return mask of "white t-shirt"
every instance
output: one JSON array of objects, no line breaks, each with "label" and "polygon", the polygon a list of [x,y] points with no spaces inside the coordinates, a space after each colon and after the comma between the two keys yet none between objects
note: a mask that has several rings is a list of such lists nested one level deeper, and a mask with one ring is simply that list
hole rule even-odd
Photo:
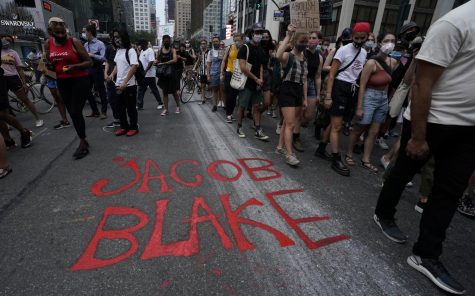
[{"label": "white t-shirt", "polygon": [[[130,62],[130,66],[125,56],[126,50],[122,48],[117,50],[114,60],[116,64],[117,68],[117,77],[115,85],[120,86],[124,81],[132,65],[138,65],[138,61],[136,51],[132,48],[129,49],[128,54]],[[130,80],[128,81],[127,85],[132,86],[136,85],[136,81],[135,76],[132,76]]]},{"label": "white t-shirt", "polygon": [[[473,15],[475,11],[475,1],[471,1],[448,13],[437,21],[430,27],[426,38],[416,58],[441,66],[445,68],[443,73],[432,89],[432,98],[427,122],[438,124],[468,126],[475,126],[475,23]],[[403,116],[410,121],[410,106]]]},{"label": "white t-shirt", "polygon": [[[336,79],[347,82],[351,83],[355,83],[364,66],[366,61],[367,54],[366,49],[362,48],[358,56],[351,66],[336,76]],[[339,48],[334,57],[336,59],[341,62],[340,69],[344,68],[351,63],[358,52],[360,50],[354,46],[353,43],[351,43]]]},{"label": "white t-shirt", "polygon": [[[147,50],[141,52],[139,58],[145,70],[147,68],[149,63],[155,60],[155,54],[152,48],[148,48]],[[146,72],[145,77],[155,77],[156,75],[156,71],[154,66],[153,66]]]}]

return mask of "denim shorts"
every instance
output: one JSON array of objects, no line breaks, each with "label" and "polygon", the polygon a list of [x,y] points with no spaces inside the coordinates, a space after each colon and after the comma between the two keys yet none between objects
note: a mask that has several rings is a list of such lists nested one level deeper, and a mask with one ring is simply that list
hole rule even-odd
[{"label": "denim shorts", "polygon": [[218,73],[212,73],[210,79],[211,79],[210,82],[210,86],[213,87],[219,87],[220,85],[220,74]]},{"label": "denim shorts", "polygon": [[315,99],[317,96],[316,81],[313,79],[307,78],[307,96],[309,99],[311,98]]},{"label": "denim shorts", "polygon": [[364,92],[363,109],[363,117],[359,123],[359,124],[364,125],[368,125],[372,123],[384,123],[388,112],[388,98],[386,90],[376,90],[368,88]]},{"label": "denim shorts", "polygon": [[51,78],[50,78],[46,76],[47,82],[47,87],[50,89],[57,89],[57,81],[55,79]]}]

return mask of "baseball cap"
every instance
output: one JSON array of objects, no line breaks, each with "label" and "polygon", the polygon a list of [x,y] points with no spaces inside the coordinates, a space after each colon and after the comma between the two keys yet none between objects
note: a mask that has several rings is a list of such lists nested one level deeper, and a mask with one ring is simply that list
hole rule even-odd
[{"label": "baseball cap", "polygon": [[63,23],[64,23],[64,20],[59,17],[52,17],[48,20],[48,24],[51,24],[52,22]]},{"label": "baseball cap", "polygon": [[255,23],[252,28],[252,31],[263,31],[265,29],[261,23]]},{"label": "baseball cap", "polygon": [[417,35],[420,31],[420,27],[413,21],[410,21],[410,22],[404,25],[400,28],[399,35],[403,34],[404,33],[410,29],[415,28],[416,28],[417,32],[416,30]]},{"label": "baseball cap", "polygon": [[342,33],[341,35],[342,39],[349,39],[351,36],[353,32],[354,31],[350,28],[345,28]]}]

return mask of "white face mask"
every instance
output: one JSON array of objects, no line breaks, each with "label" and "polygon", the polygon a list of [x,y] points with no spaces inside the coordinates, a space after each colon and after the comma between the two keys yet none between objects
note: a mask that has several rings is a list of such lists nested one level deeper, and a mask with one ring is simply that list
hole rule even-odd
[{"label": "white face mask", "polygon": [[384,53],[387,54],[391,53],[394,49],[395,48],[395,44],[391,42],[387,42],[389,43],[386,43],[382,45],[380,50]]},{"label": "white face mask", "polygon": [[86,33],[83,33],[81,34],[82,38],[87,39],[87,37]]}]

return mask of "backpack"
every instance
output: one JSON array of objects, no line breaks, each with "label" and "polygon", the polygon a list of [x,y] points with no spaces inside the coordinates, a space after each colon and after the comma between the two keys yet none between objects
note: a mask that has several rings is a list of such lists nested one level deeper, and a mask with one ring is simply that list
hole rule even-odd
[{"label": "backpack", "polygon": [[[136,71],[134,75],[138,85],[142,85],[145,84],[145,70],[139,58],[140,57],[137,57],[139,65],[138,66]],[[130,49],[129,47],[126,51],[125,56],[128,63],[130,66],[130,60],[128,54]]]}]

